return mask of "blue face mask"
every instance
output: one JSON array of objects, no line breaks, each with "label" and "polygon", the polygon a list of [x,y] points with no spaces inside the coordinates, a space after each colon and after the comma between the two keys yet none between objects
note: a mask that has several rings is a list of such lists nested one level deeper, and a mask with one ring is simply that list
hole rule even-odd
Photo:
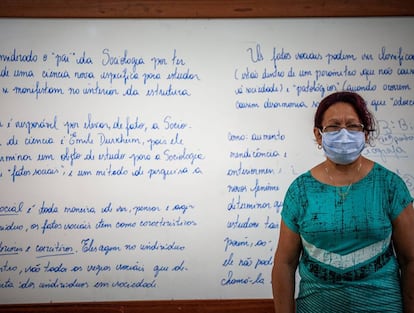
[{"label": "blue face mask", "polygon": [[355,161],[359,156],[363,150],[365,146],[365,133],[360,131],[349,131],[344,128],[339,131],[321,133],[322,137],[322,146],[324,150],[327,157],[335,163],[343,165],[349,164]]}]

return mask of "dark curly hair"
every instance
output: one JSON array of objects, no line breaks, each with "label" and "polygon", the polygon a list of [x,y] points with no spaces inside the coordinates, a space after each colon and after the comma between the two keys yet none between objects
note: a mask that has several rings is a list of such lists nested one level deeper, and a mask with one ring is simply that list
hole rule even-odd
[{"label": "dark curly hair", "polygon": [[360,95],[354,92],[340,91],[342,92],[336,92],[325,97],[320,103],[315,114],[314,119],[314,127],[317,128],[322,129],[322,122],[325,111],[332,105],[339,102],[343,102],[352,105],[358,116],[364,126],[364,131],[366,134],[368,143],[372,143],[374,138],[377,133],[376,127],[377,123],[375,118],[369,110],[365,101]]}]

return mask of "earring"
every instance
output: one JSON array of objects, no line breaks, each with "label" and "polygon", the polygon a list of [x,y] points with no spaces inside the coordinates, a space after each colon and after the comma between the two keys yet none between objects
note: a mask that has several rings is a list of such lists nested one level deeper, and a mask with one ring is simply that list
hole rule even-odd
[{"label": "earring", "polygon": [[320,144],[319,143],[317,147],[320,151],[322,149],[322,145]]}]

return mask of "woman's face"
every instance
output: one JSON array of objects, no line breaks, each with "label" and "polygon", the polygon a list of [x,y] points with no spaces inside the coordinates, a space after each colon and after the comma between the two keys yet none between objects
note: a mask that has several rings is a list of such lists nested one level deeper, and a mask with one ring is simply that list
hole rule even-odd
[{"label": "woman's face", "polygon": [[[324,113],[322,123],[322,127],[331,126],[336,126],[345,127],[348,125],[361,123],[361,122],[356,112],[351,104],[344,102],[339,102],[330,106]],[[314,128],[314,134],[317,142],[320,146],[322,143],[322,137],[320,133],[318,128]]]}]

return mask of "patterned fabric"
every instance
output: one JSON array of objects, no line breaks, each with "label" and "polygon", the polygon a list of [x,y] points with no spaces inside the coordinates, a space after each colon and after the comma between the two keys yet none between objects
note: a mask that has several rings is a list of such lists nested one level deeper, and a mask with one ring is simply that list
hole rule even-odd
[{"label": "patterned fabric", "polygon": [[403,181],[398,175],[375,163],[373,169],[361,180],[350,187],[337,187],[321,183],[314,178],[309,171],[298,177],[291,185],[286,194],[281,218],[291,230],[301,235],[304,250],[299,264],[300,281],[297,308],[297,313],[319,313],[388,312],[397,313],[402,312],[402,302],[399,284],[399,268],[393,251],[391,239],[392,229],[392,222],[413,199]]}]

